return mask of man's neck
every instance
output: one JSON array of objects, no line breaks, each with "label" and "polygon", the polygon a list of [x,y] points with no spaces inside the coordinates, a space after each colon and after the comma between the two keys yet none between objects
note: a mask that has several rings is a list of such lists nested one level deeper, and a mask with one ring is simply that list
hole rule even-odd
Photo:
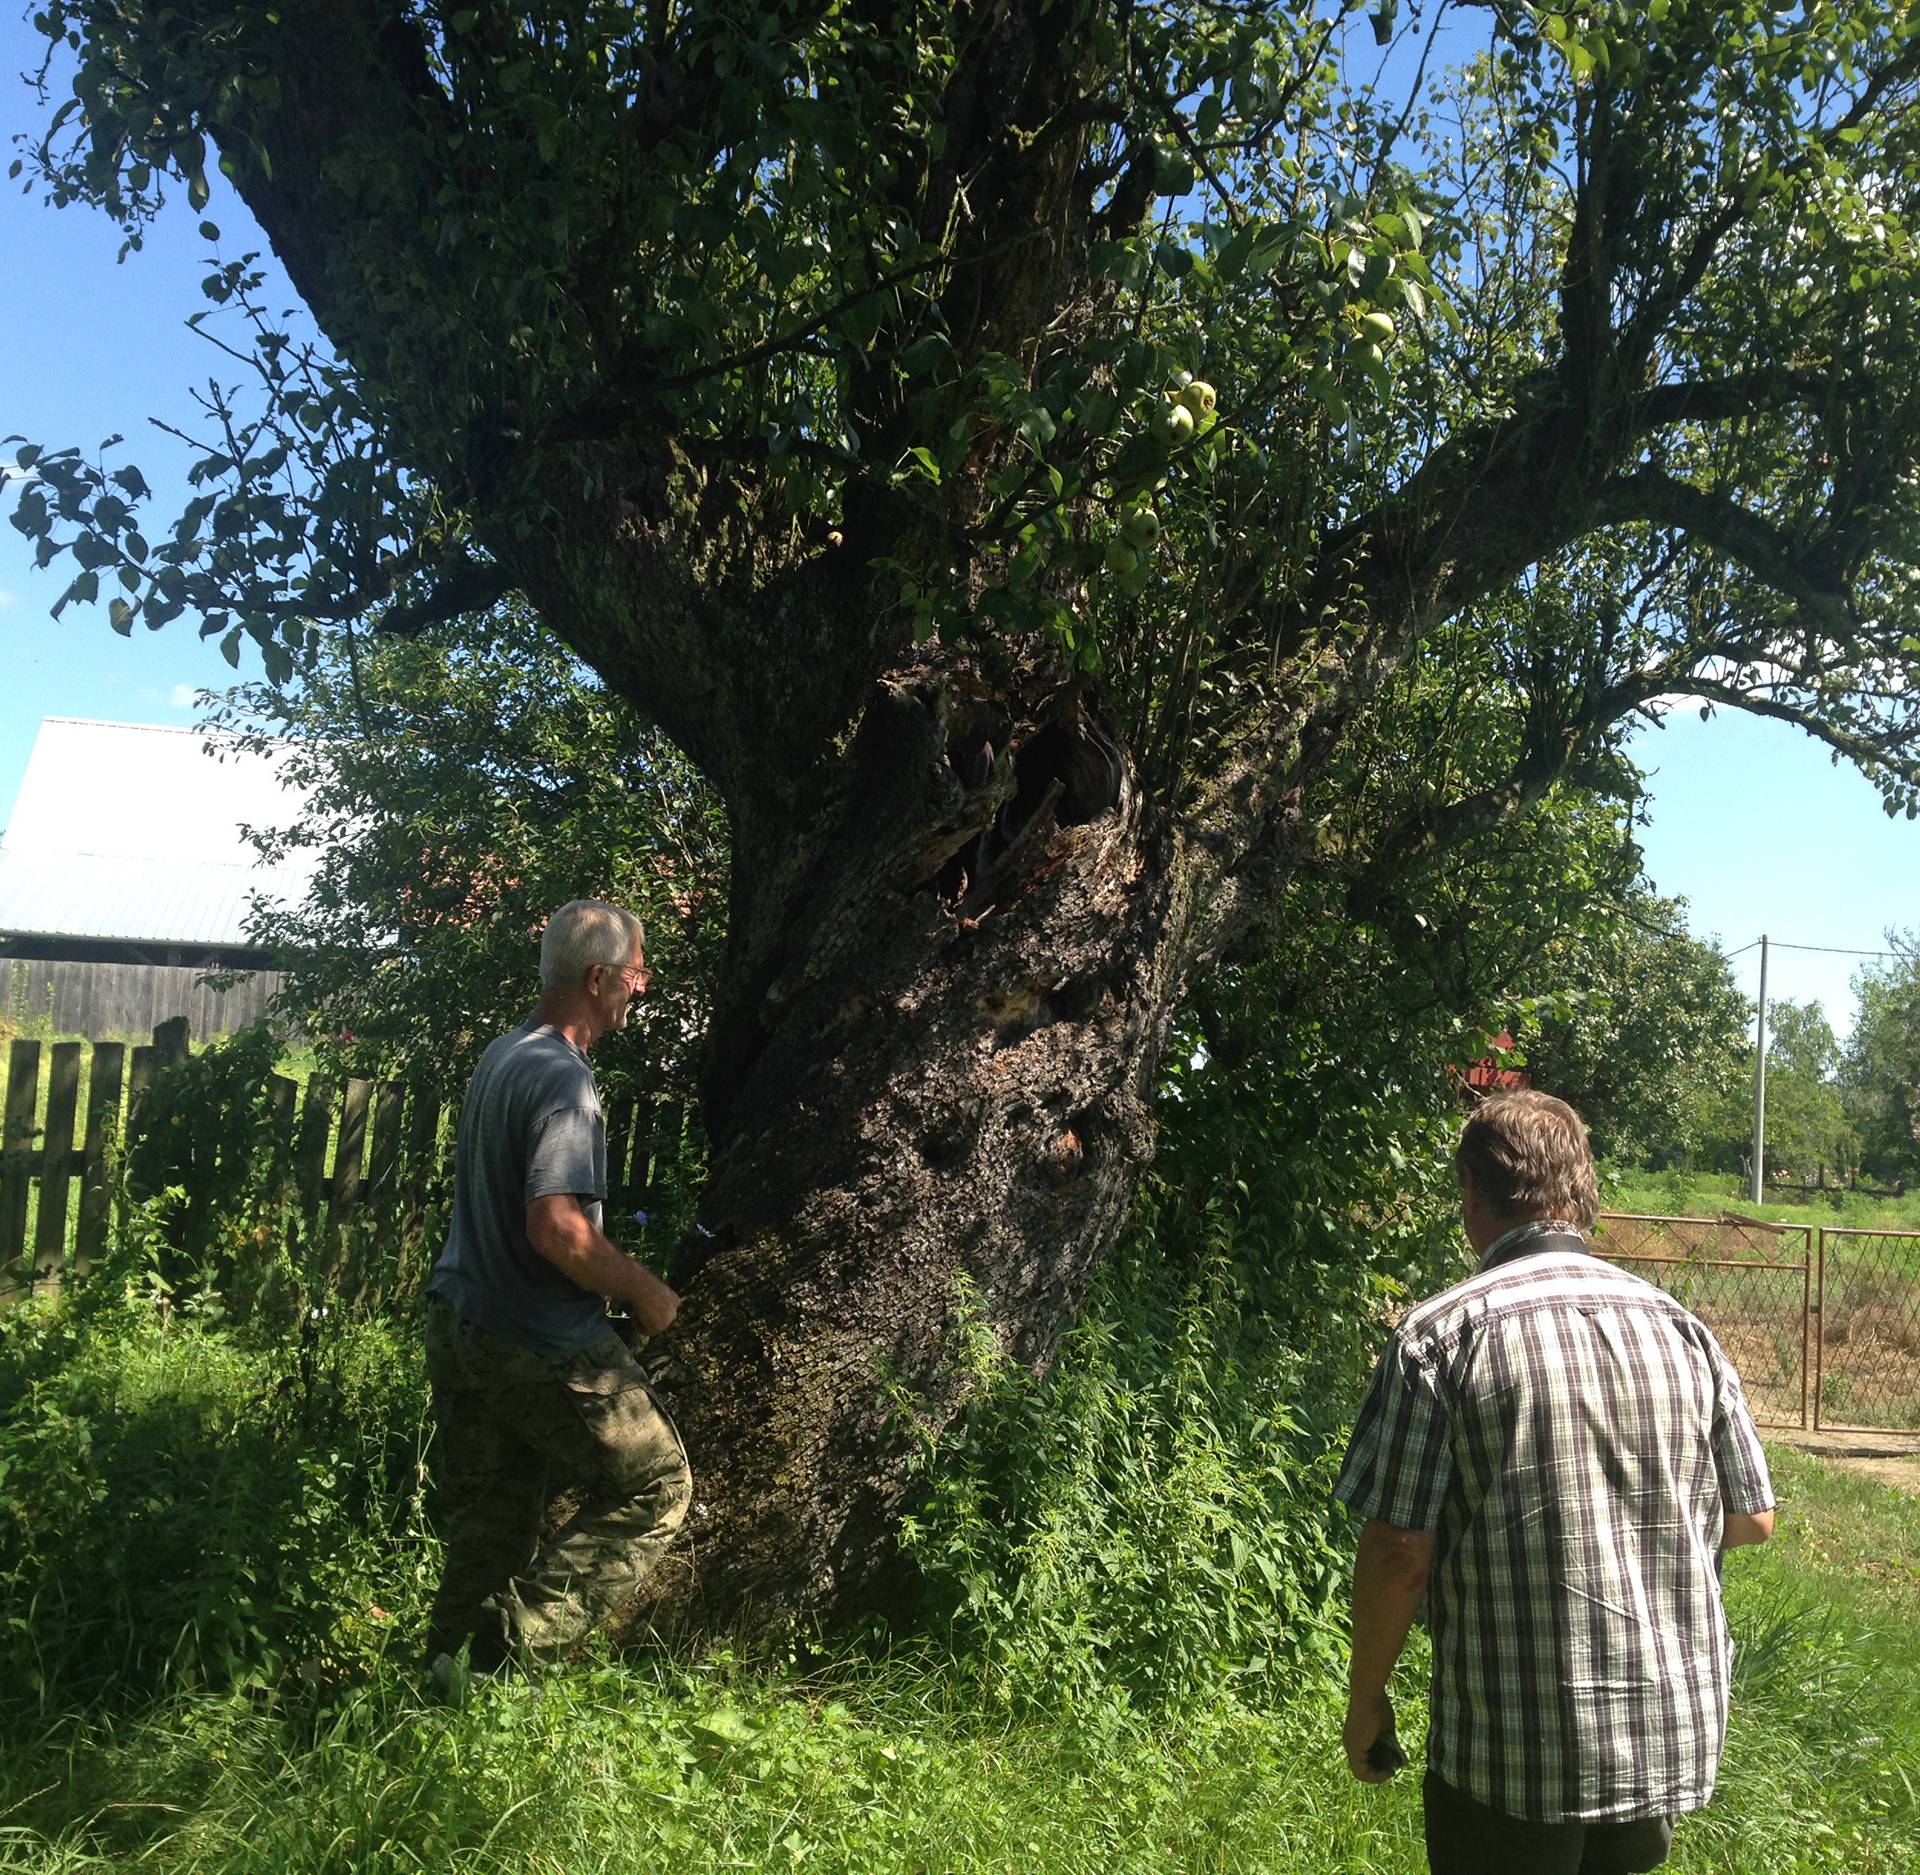
[{"label": "man's neck", "polygon": [[1524,1253],[1534,1238],[1549,1233],[1561,1233],[1584,1238],[1573,1224],[1544,1213],[1507,1221],[1504,1229],[1480,1250],[1478,1267],[1484,1270],[1514,1254]]},{"label": "man's neck", "polygon": [[542,995],[528,1019],[533,1025],[549,1026],[584,1053],[590,1051],[602,1032],[596,1021],[591,1004],[584,998],[565,992],[549,992]]}]

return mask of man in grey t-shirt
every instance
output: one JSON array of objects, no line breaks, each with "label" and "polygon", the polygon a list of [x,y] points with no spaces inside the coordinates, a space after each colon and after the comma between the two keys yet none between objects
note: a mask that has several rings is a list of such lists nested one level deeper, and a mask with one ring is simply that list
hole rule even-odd
[{"label": "man in grey t-shirt", "polygon": [[[602,1229],[606,1179],[604,1123],[587,1052],[603,1033],[625,1025],[632,1001],[649,981],[639,920],[604,901],[576,900],[556,911],[542,935],[540,1000],[526,1022],[489,1046],[467,1089],[458,1132],[453,1215],[447,1243],[428,1283],[427,1353],[438,1432],[445,1568],[430,1620],[429,1658],[450,1668],[463,1645],[474,1671],[558,1658],[617,1610],[656,1563],[684,1516],[692,1488],[681,1441],[605,1309],[608,1298],[628,1303],[643,1334],[658,1334],[674,1320],[679,1298],[647,1268],[611,1244]],[[580,1489],[579,1508],[543,1547],[538,1534],[551,1487],[563,1481]]]}]

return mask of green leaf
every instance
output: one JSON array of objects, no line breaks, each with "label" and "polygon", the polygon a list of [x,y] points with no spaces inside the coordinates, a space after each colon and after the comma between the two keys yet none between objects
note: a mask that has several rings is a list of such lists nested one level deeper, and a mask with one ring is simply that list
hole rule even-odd
[{"label": "green leaf", "polygon": [[1164,239],[1155,246],[1155,260],[1161,270],[1173,279],[1184,279],[1191,271],[1194,264],[1194,256],[1191,250],[1179,243]]}]

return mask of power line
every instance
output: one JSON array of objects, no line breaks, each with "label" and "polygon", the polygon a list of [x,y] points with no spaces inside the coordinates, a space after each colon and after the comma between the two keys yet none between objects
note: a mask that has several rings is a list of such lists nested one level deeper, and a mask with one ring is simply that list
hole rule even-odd
[{"label": "power line", "polygon": [[[1769,940],[1772,948],[1829,954],[1870,957],[1896,957],[1904,954],[1898,951],[1883,949],[1873,950],[1791,943],[1780,940]],[[1723,954],[1726,961],[1731,961],[1758,947],[1763,940],[1757,939],[1737,949]]]},{"label": "power line", "polygon": [[1791,943],[1779,940],[1771,940],[1774,948],[1857,956],[1885,957],[1902,955],[1896,951],[1884,949],[1868,950]]}]

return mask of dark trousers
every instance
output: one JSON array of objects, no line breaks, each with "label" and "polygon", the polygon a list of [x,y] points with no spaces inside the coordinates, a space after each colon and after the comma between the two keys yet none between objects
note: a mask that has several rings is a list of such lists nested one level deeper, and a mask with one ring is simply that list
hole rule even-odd
[{"label": "dark trousers", "polygon": [[[428,1656],[469,1644],[471,1666],[488,1672],[512,1658],[555,1661],[620,1608],[660,1559],[686,1514],[692,1486],[681,1440],[629,1350],[612,1329],[578,1353],[562,1356],[534,1354],[461,1319],[443,1299],[429,1298],[426,1357],[433,1390],[445,1555],[443,1577],[430,1617]],[[577,1486],[581,1497],[573,1516],[542,1545],[539,1538],[551,1483]]]},{"label": "dark trousers", "polygon": [[1671,1846],[1673,1819],[1664,1817],[1616,1823],[1540,1823],[1513,1817],[1475,1800],[1429,1772],[1423,1782],[1426,1838],[1431,1875],[1627,1875],[1656,1868],[1666,1857]]}]

